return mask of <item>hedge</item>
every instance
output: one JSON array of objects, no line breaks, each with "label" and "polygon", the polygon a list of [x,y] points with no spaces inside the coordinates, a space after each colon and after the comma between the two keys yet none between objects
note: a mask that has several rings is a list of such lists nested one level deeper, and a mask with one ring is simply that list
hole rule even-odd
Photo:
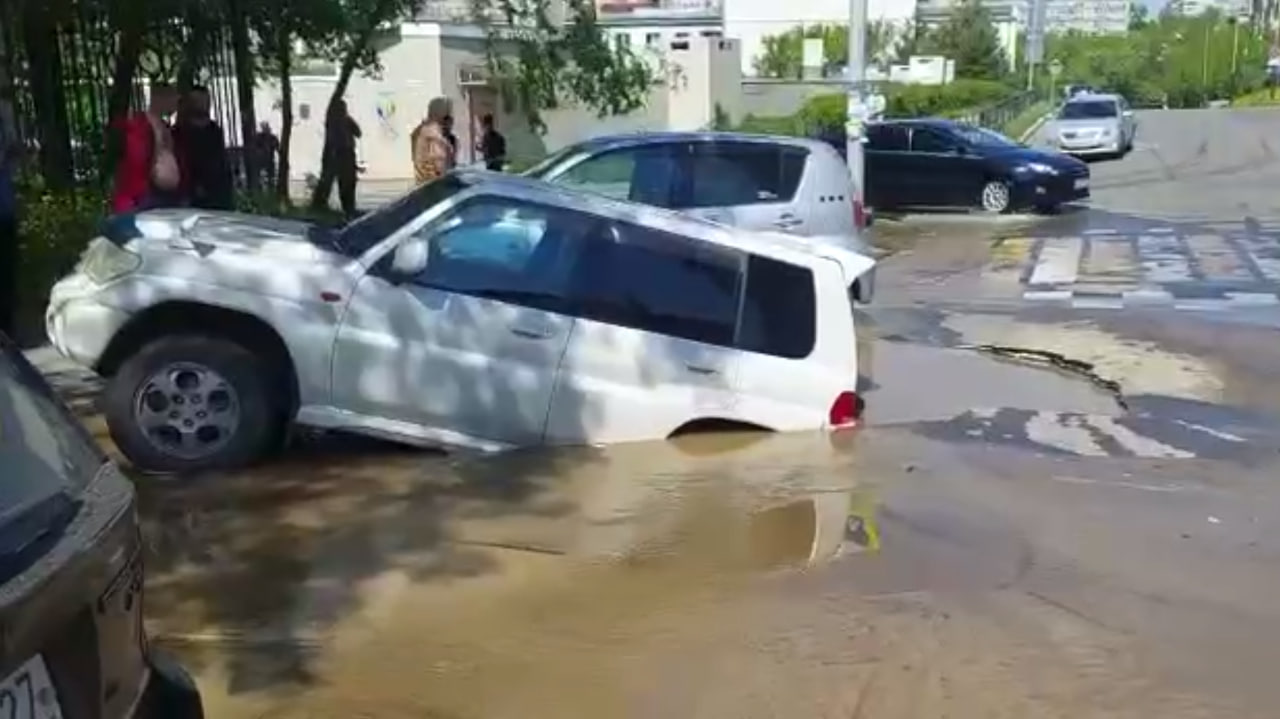
[{"label": "hedge", "polygon": [[[880,87],[886,100],[885,117],[957,116],[1003,101],[1018,92],[1005,83],[985,80],[959,79],[945,85],[889,84]],[[847,97],[844,93],[830,93],[809,98],[794,115],[778,117],[746,116],[739,127],[741,131],[767,134],[804,135],[817,128],[837,128],[845,126]]]}]

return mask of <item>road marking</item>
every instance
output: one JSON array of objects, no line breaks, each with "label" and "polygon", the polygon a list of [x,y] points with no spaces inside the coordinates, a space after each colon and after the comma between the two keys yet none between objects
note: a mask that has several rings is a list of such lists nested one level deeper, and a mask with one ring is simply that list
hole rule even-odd
[{"label": "road marking", "polygon": [[1118,234],[1118,231],[1114,229],[1100,228],[1098,229],[1094,229],[1086,230],[1083,234],[1089,237],[1112,235]]},{"label": "road marking", "polygon": [[1086,424],[1109,436],[1126,450],[1138,457],[1151,458],[1194,458],[1195,454],[1160,442],[1154,439],[1140,435],[1110,417],[1100,416],[1093,416]]},{"label": "road marking", "polygon": [[1089,478],[1055,475],[1050,478],[1055,481],[1076,484],[1111,486],[1152,492],[1171,493],[1187,491],[1187,487],[1174,485],[1174,486],[1155,485],[1119,480],[1101,480]]},{"label": "road marking", "polygon": [[1083,284],[1097,284],[1114,285],[1119,281],[1135,279],[1139,266],[1133,245],[1127,237],[1113,237],[1111,238],[1094,238],[1090,240],[1087,254],[1082,264],[1083,268],[1079,282]]},{"label": "road marking", "polygon": [[1083,239],[1079,237],[1048,238],[1042,246],[1028,284],[1035,285],[1061,285],[1074,283],[1077,277],[1084,244]]},{"label": "road marking", "polygon": [[1212,281],[1253,281],[1257,279],[1238,249],[1223,237],[1216,235],[1193,235],[1185,239],[1187,247],[1205,279]]},{"label": "road marking", "polygon": [[1255,292],[1227,292],[1225,294],[1232,305],[1239,306],[1272,306],[1280,304],[1280,297],[1273,293]]},{"label": "road marking", "polygon": [[1258,269],[1259,273],[1266,279],[1273,282],[1280,282],[1280,244],[1273,239],[1269,239],[1261,242],[1254,238],[1249,243],[1253,247],[1245,252]]},{"label": "road marking", "polygon": [[1071,298],[1071,305],[1073,309],[1123,309],[1124,305],[1123,299],[1118,296],[1081,296]]},{"label": "road marking", "polygon": [[1053,290],[1049,291],[1041,290],[1030,290],[1023,293],[1023,299],[1027,301],[1038,302],[1070,302],[1073,298],[1073,292],[1070,290]]},{"label": "road marking", "polygon": [[1180,243],[1176,237],[1143,235],[1137,241],[1139,259],[1143,269],[1143,278],[1147,283],[1159,284],[1195,281],[1189,260]]},{"label": "road marking", "polygon": [[1172,294],[1165,290],[1153,288],[1145,288],[1137,290],[1122,292],[1123,301],[1126,306],[1131,305],[1135,305],[1172,304],[1174,298]]}]

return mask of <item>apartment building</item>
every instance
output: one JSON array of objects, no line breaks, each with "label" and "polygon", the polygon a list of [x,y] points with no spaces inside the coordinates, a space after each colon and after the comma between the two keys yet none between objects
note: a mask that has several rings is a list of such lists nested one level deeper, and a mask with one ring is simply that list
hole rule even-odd
[{"label": "apartment building", "polygon": [[1249,14],[1250,4],[1248,0],[1170,0],[1168,7],[1169,13],[1187,17],[1196,17],[1212,9],[1226,15],[1245,16]]},{"label": "apartment building", "polygon": [[[848,23],[849,0],[792,0],[786,3],[775,0],[596,0],[600,23],[623,42],[650,48],[664,48],[668,42],[696,36],[733,38],[740,42],[742,71],[747,76],[755,75],[754,62],[763,49],[764,38],[786,32],[800,25]],[[915,0],[869,0],[868,18],[902,22],[910,20],[915,14]]]},{"label": "apartment building", "polygon": [[[1091,33],[1122,33],[1127,31],[1130,16],[1131,0],[1038,0],[1044,3],[1044,33],[1075,31]],[[984,4],[990,13],[1005,48],[1011,59],[1016,58],[1018,34],[1026,30],[1030,19],[1033,0],[985,0]],[[916,18],[928,26],[944,23],[958,0],[918,0]],[[1182,2],[1211,2],[1214,0],[1176,0]]]}]

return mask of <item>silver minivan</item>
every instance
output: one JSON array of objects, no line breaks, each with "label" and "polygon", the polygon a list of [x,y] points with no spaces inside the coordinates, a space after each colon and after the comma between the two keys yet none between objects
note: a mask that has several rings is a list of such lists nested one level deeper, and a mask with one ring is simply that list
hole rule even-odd
[{"label": "silver minivan", "polygon": [[[559,151],[526,172],[528,176],[621,199],[683,211],[715,222],[752,230],[781,231],[848,248],[868,256],[873,256],[863,237],[865,215],[844,160],[831,145],[820,140],[721,132],[660,132],[597,137]],[[870,302],[874,289],[874,269],[856,282],[853,298],[862,303]]]}]

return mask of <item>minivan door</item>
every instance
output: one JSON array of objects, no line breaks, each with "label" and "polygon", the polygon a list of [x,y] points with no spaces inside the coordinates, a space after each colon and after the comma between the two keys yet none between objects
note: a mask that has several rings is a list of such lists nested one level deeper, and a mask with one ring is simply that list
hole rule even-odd
[{"label": "minivan door", "polygon": [[801,147],[792,147],[776,143],[739,140],[715,140],[693,143],[682,174],[688,180],[682,184],[684,195],[678,199],[678,209],[723,224],[759,231],[780,231],[802,235],[810,233],[808,213],[802,211],[793,203],[805,172],[809,152]]}]

